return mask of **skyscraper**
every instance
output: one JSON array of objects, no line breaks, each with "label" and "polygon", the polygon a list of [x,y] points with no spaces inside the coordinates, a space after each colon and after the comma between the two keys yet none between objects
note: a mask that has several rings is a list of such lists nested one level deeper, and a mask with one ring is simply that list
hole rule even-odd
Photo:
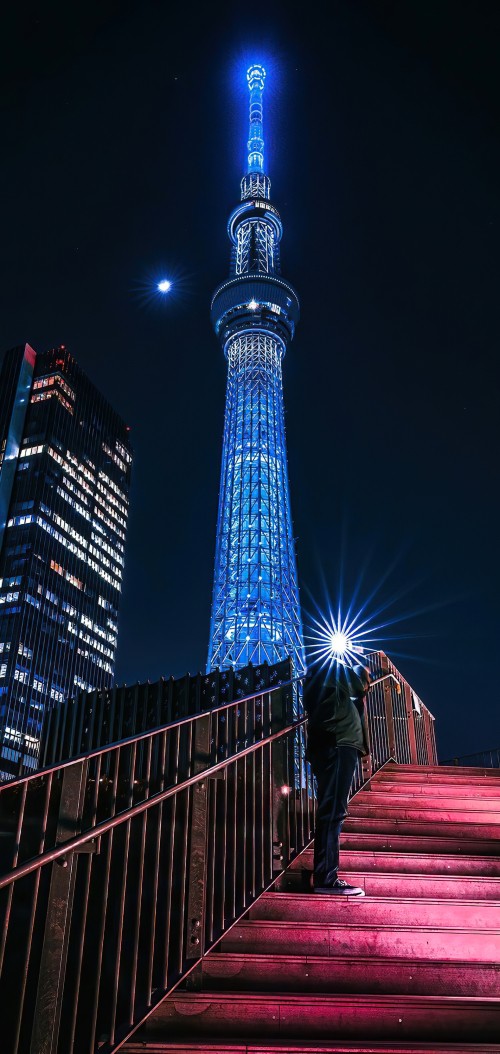
[{"label": "skyscraper", "polygon": [[262,65],[254,65],[246,72],[250,97],[247,171],[241,182],[241,202],[229,216],[228,233],[231,244],[230,277],[215,290],[210,316],[228,363],[228,373],[210,638],[207,668],[273,663],[290,655],[296,673],[304,671],[304,650],[288,480],[281,364],[299,317],[299,303],[294,288],[280,276],[281,217],[270,201],[270,180],[265,171],[262,99],[266,74]]},{"label": "skyscraper", "polygon": [[36,768],[40,734],[46,708],[80,691],[112,686],[117,642],[117,621],[124,560],[132,456],[127,427],[63,346],[39,355],[28,345],[10,350],[4,358],[0,384],[0,779],[15,772],[21,754],[27,768]]}]

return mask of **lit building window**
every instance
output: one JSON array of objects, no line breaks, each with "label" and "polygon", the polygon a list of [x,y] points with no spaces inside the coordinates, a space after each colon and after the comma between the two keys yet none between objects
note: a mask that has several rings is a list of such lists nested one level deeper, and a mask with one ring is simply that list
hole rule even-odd
[{"label": "lit building window", "polygon": [[35,403],[47,400],[53,396],[72,414],[74,413],[74,409],[70,402],[57,390],[55,389],[50,391],[33,394],[31,398],[31,403]]},{"label": "lit building window", "polygon": [[21,450],[19,455],[21,458],[28,457],[34,454],[42,453],[44,449],[44,445],[37,445],[35,446],[29,446],[25,447]]},{"label": "lit building window", "polygon": [[7,603],[12,603],[19,599],[19,592],[10,592],[0,597],[0,605]]},{"label": "lit building window", "polygon": [[50,567],[78,589],[83,590],[84,586],[83,582],[63,568],[60,564],[53,560],[50,560]]}]

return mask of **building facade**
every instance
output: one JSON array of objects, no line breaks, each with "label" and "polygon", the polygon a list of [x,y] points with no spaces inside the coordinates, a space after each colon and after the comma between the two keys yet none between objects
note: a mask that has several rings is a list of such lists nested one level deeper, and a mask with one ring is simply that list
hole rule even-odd
[{"label": "building facade", "polygon": [[110,687],[113,682],[118,628],[117,622],[124,562],[132,456],[128,429],[63,346],[39,355],[28,345],[10,350],[5,356],[0,381],[0,776],[6,779],[17,771],[21,761],[25,768],[36,768],[42,724],[47,709],[82,690]]},{"label": "building facade", "polygon": [[280,253],[282,225],[278,211],[270,201],[270,181],[264,166],[263,95],[266,72],[262,66],[254,65],[246,72],[250,97],[247,171],[241,182],[241,202],[230,215],[228,229],[231,248],[230,277],[216,289],[211,306],[211,320],[228,363],[228,374],[210,636],[207,669],[237,667],[266,662],[273,664],[289,656],[296,674],[304,672],[305,661],[288,478],[282,383],[282,362],[299,318],[299,303],[294,288],[281,276]]}]

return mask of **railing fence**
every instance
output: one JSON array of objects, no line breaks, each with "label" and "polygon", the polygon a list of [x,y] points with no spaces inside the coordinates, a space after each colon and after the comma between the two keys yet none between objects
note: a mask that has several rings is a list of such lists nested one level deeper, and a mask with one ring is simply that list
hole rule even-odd
[{"label": "railing fence", "polygon": [[[297,691],[289,662],[283,682],[255,690],[241,697],[98,747],[0,787],[0,974],[2,989],[2,1054],[112,1054],[161,1000],[187,976],[221,936],[310,842],[314,832],[314,786],[305,758],[305,717],[296,714]],[[389,679],[373,687],[368,701],[368,720],[372,742],[372,762],[358,765],[356,788],[390,757],[407,763],[436,763],[432,719],[422,703],[419,713],[409,687],[386,659]],[[380,655],[369,659],[380,670]]]}]

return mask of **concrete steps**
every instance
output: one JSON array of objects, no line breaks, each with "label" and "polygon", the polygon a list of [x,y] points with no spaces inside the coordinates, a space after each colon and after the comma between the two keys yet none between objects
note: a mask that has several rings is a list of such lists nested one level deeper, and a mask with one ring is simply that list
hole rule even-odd
[{"label": "concrete steps", "polygon": [[344,823],[344,829],[347,833],[368,834],[407,834],[417,836],[424,839],[430,836],[443,839],[452,838],[459,838],[471,840],[489,840],[498,843],[500,839],[500,823],[480,822],[475,818],[472,824],[465,819],[452,821],[436,818],[427,820],[408,817],[398,811],[396,816],[382,815],[359,816],[351,813]]},{"label": "concrete steps", "polygon": [[[375,864],[370,867],[363,868],[362,861],[358,861],[358,871],[353,866],[349,867],[342,862],[342,873],[351,885],[362,887],[367,895],[383,897],[455,899],[480,901],[489,900],[500,902],[500,878],[477,877],[466,874],[407,873],[394,871],[379,870]],[[312,871],[291,871],[285,875],[279,886],[281,892],[310,892],[312,873]]]},{"label": "concrete steps", "polygon": [[424,766],[408,764],[399,764],[395,762],[389,762],[373,778],[378,782],[382,782],[395,776],[403,781],[409,779],[419,783],[434,782],[446,782],[448,777],[452,777],[452,781],[455,786],[464,781],[470,786],[474,786],[478,782],[500,786],[500,769],[470,766],[448,766],[444,765],[432,766]]},{"label": "concrete steps", "polygon": [[[500,792],[496,798],[489,795],[476,796],[471,800],[468,796],[454,795],[447,789],[447,793],[436,794],[432,791],[406,794],[400,790],[368,791],[359,792],[352,804],[358,810],[364,807],[383,807],[393,810],[395,805],[405,808],[424,810],[435,816],[436,812],[449,812],[453,814],[458,811],[462,814],[486,813],[492,818],[500,818]],[[361,815],[357,811],[350,815]]]},{"label": "concrete steps", "polygon": [[472,785],[474,801],[478,802],[483,798],[498,802],[500,798],[500,782],[488,783],[478,780],[472,784],[470,780],[457,783],[452,782],[450,777],[447,782],[427,780],[421,783],[409,778],[396,780],[393,776],[388,776],[377,781],[377,791],[359,791],[358,795],[371,794],[393,793],[397,796],[404,796],[408,798],[417,797],[430,797],[434,800],[441,797],[463,798],[469,801],[469,791]]},{"label": "concrete steps", "polygon": [[482,1041],[497,1042],[500,1035],[500,1005],[498,999],[446,996],[405,996],[341,994],[330,995],[278,993],[202,993],[195,996],[186,992],[176,992],[162,1003],[151,1017],[148,1024],[148,1038],[185,1037],[189,1033],[192,1044],[196,1039],[253,1038],[264,1036],[281,1040],[285,1038],[330,1039],[335,1035],[343,1039],[362,1039],[367,1035],[376,1039],[411,1039],[417,1037],[429,1041],[477,1041],[480,1034]]},{"label": "concrete steps", "polygon": [[500,901],[416,898],[375,896],[360,898],[270,892],[261,896],[245,915],[247,921],[294,922],[299,927],[304,923],[314,923],[323,925],[344,924],[348,921],[354,925],[370,925],[374,927],[404,924],[422,927],[456,927],[481,930],[486,929],[500,931]]},{"label": "concrete steps", "polygon": [[241,990],[242,986],[251,991],[282,991],[286,979],[286,991],[384,994],[441,995],[453,995],[483,997],[497,997],[500,984],[500,967],[498,963],[479,963],[467,961],[421,959],[410,961],[388,957],[374,956],[369,957],[282,955],[257,955],[227,952],[221,955],[208,956],[203,965],[203,986],[213,991]]},{"label": "concrete steps", "polygon": [[223,940],[220,951],[240,952],[244,949],[252,953],[265,954],[271,946],[275,955],[287,954],[368,956],[372,955],[407,958],[453,959],[499,963],[500,930],[472,930],[466,927],[441,927],[411,925],[411,921],[381,925],[366,924],[353,922],[351,917],[342,922],[326,925],[322,923],[301,923],[299,927],[294,921],[269,923],[257,921],[238,923]]},{"label": "concrete steps", "polygon": [[201,1041],[192,1042],[174,1041],[128,1042],[122,1049],[129,1054],[169,1054],[204,1054],[497,1054],[497,1049],[489,1044],[475,1043],[435,1042],[429,1043],[425,1042],[376,1041],[352,1041],[334,1040],[330,1042],[299,1042],[290,1040],[283,1044],[279,1041],[253,1042],[252,1040],[240,1042],[228,1039],[214,1043]]},{"label": "concrete steps", "polygon": [[471,855],[491,856],[498,860],[499,852],[498,838],[470,837],[474,832],[469,829],[467,837],[460,837],[456,834],[422,833],[407,832],[396,829],[387,833],[381,833],[363,828],[360,821],[359,825],[349,823],[349,830],[344,829],[340,846],[347,848],[365,850],[380,850],[386,852],[401,852],[409,854],[418,853],[441,854],[445,853]]},{"label": "concrete steps", "polygon": [[[500,879],[500,857],[497,844],[497,855],[488,856],[444,853],[418,853],[413,846],[405,852],[388,851],[387,849],[370,848],[358,850],[347,848],[348,840],[342,834],[341,839],[340,864],[342,872],[354,870],[366,873],[367,871],[408,873],[429,875],[438,874],[462,876],[473,875]],[[296,872],[313,872],[313,849],[309,848],[292,862],[283,877],[287,877]]]},{"label": "concrete steps", "polygon": [[389,765],[371,779],[370,786],[353,797],[341,840],[341,874],[367,892],[363,899],[316,895],[311,892],[312,850],[306,850],[230,930],[183,987],[162,1002],[123,1050],[131,1054],[314,1054],[500,1054],[500,771]]}]

